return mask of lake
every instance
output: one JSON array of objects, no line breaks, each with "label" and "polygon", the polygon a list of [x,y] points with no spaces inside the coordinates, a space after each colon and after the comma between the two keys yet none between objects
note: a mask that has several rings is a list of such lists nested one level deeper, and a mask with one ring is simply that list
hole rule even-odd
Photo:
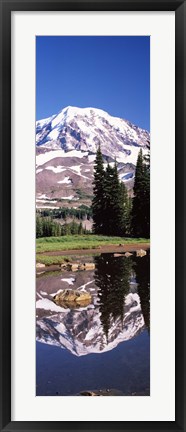
[{"label": "lake", "polygon": [[[68,396],[77,395],[89,391],[99,394],[118,395],[150,395],[150,250],[145,257],[137,257],[133,255],[129,257],[121,256],[116,257],[112,254],[103,254],[99,256],[86,258],[90,262],[95,262],[95,270],[53,272],[40,274],[37,278],[36,307],[36,396]],[[68,305],[61,306],[54,302],[54,296],[64,289],[77,289],[80,293],[87,292],[91,293],[91,300],[88,305],[72,307]]]}]

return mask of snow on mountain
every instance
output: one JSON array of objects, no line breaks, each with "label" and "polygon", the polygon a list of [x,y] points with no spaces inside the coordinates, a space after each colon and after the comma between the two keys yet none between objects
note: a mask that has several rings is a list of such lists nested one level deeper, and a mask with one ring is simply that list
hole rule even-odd
[{"label": "snow on mountain", "polygon": [[123,119],[111,116],[103,110],[92,108],[84,108],[66,107],[56,115],[47,119],[41,120],[36,122],[36,145],[51,149],[78,150],[96,153],[98,145],[100,143],[103,154],[113,158],[113,150],[120,153],[119,157],[124,162],[136,163],[136,158],[137,154],[135,147],[143,147],[145,151],[149,145],[149,133],[142,129]]},{"label": "snow on mountain", "polygon": [[[95,156],[99,144],[106,163],[113,163],[115,157],[119,165],[118,166],[121,181],[124,181],[129,189],[133,186],[135,166],[140,147],[144,155],[148,153],[150,144],[150,137],[149,132],[138,127],[126,120],[112,116],[100,109],[90,108],[78,108],[69,106],[60,111],[59,113],[50,117],[36,122],[36,177],[37,197],[39,200],[39,194],[46,193],[48,207],[52,206],[51,200],[57,199],[58,206],[61,206],[61,199],[68,201],[68,196],[72,197],[76,201],[80,200],[79,205],[82,204],[82,197],[78,195],[77,191],[83,191],[89,203],[92,193],[93,168],[94,164]],[[66,178],[70,179],[68,183],[64,180]],[[42,207],[41,203],[36,203]]]},{"label": "snow on mountain", "polygon": [[112,350],[114,348],[120,343],[129,340],[141,332],[144,328],[144,320],[141,309],[140,300],[137,293],[129,293],[125,300],[127,310],[124,315],[123,321],[121,323],[121,318],[117,318],[114,322],[112,318],[107,339],[104,333],[100,317],[99,306],[83,308],[75,311],[68,309],[63,309],[46,299],[38,300],[36,304],[37,309],[49,309],[51,312],[51,307],[54,312],[59,312],[49,317],[46,316],[37,318],[36,337],[38,341],[63,348],[69,350],[73,355],[80,356],[95,353],[101,353]]}]

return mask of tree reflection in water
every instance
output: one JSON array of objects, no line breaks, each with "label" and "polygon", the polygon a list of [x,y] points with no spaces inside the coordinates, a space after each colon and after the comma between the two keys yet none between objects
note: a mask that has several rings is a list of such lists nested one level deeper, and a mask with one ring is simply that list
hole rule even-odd
[{"label": "tree reflection in water", "polygon": [[141,307],[146,327],[150,332],[150,252],[148,252],[147,255],[141,258],[136,258],[138,257],[133,258],[134,262],[134,266],[133,266],[136,276],[136,281],[138,285],[138,292],[140,299]]},{"label": "tree reflection in water", "polygon": [[129,293],[130,285],[130,278],[132,270],[132,259],[124,257],[119,257],[115,258],[109,254],[104,254],[95,258],[96,269],[95,272],[95,282],[99,289],[98,292],[99,303],[100,317],[104,332],[108,342],[108,334],[111,323],[111,320],[115,320],[120,317],[121,325],[121,330],[123,325],[125,300],[125,296]]},{"label": "tree reflection in water", "polygon": [[104,254],[98,257],[95,257],[96,270],[95,271],[95,282],[99,289],[98,292],[100,317],[104,332],[108,341],[108,333],[111,325],[111,321],[119,318],[121,323],[121,330],[123,325],[125,302],[125,298],[130,290],[131,277],[136,277],[137,291],[140,298],[141,307],[146,327],[150,331],[150,254],[148,251],[147,255],[141,258],[133,256],[129,258],[125,257],[115,257],[109,254]]}]

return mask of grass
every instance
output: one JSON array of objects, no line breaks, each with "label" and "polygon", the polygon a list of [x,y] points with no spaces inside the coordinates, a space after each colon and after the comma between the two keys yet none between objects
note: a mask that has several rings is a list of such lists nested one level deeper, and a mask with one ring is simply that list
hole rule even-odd
[{"label": "grass", "polygon": [[62,264],[66,263],[70,261],[70,257],[60,256],[54,256],[38,255],[36,253],[36,262],[38,262],[47,265],[51,265]]},{"label": "grass", "polygon": [[[89,234],[91,235],[73,235],[57,237],[49,237],[41,238],[36,240],[36,252],[39,253],[49,252],[56,251],[74,250],[76,249],[80,250],[87,249],[94,249],[100,246],[112,245],[119,244],[149,243],[150,240],[142,238],[132,238],[114,237],[95,235]],[[63,259],[60,257],[54,257],[57,258]]]}]

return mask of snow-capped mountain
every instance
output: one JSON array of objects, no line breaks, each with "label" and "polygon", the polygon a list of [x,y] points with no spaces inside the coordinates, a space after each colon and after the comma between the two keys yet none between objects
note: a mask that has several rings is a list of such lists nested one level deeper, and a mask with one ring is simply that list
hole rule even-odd
[{"label": "snow-capped mountain", "polygon": [[45,119],[36,122],[36,151],[37,207],[44,207],[61,206],[65,201],[69,201],[73,205],[82,204],[82,200],[90,202],[92,192],[93,166],[98,145],[101,145],[101,149],[106,165],[108,161],[112,164],[115,158],[117,159],[120,179],[125,182],[130,189],[133,185],[134,171],[139,149],[142,148],[144,156],[149,151],[150,141],[150,137],[149,132],[138,127],[126,120],[114,117],[102,110],[93,108],[86,108],[66,107],[57,114]]},{"label": "snow-capped mountain", "polygon": [[95,153],[99,144],[101,145],[102,153],[113,158],[113,153],[115,150],[118,161],[127,162],[136,163],[136,147],[148,148],[149,140],[149,133],[141,129],[125,120],[111,116],[107,113],[100,109],[67,107],[57,114],[49,118],[36,122],[36,142],[37,146],[43,146],[49,149],[62,149],[66,151],[75,150],[84,152]]}]

